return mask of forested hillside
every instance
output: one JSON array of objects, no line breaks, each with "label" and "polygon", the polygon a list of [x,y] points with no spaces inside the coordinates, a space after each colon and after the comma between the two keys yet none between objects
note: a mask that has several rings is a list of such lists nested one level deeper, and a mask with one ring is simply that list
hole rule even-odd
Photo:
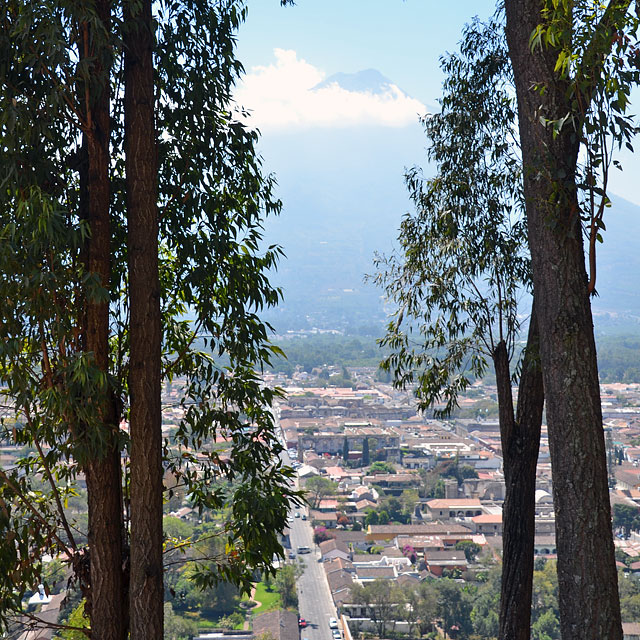
[{"label": "forested hillside", "polygon": [[[287,358],[274,361],[272,370],[289,374],[299,366],[303,370],[309,372],[314,368],[326,366],[367,367],[377,367],[386,352],[377,346],[377,340],[372,334],[362,335],[313,334],[305,337],[280,338],[276,341],[286,353]],[[606,335],[599,337],[597,341],[600,382],[640,382],[640,333],[637,334],[624,334]]]}]

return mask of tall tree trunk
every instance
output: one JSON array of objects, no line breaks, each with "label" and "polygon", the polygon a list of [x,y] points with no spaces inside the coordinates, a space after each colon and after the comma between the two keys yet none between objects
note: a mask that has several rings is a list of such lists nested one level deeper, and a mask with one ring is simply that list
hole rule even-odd
[{"label": "tall tree trunk", "polygon": [[161,333],[158,255],[157,163],[154,111],[153,29],[151,0],[125,2],[124,44],[125,52],[125,136],[130,308],[130,336],[131,350],[129,375],[131,459],[130,465],[131,503],[131,569],[130,588],[131,640],[163,638],[162,500],[163,482],[161,417]]},{"label": "tall tree trunk", "polygon": [[[540,339],[540,348],[547,410],[556,520],[560,617],[562,635],[565,640],[618,640],[622,637],[615,562],[611,529],[610,508],[595,345],[577,199],[576,168],[580,134],[567,125],[555,136],[552,127],[543,125],[544,120],[559,120],[571,112],[566,83],[554,73],[557,51],[549,47],[531,52],[529,41],[534,28],[542,22],[540,0],[506,0],[507,36],[517,92],[527,220]],[[544,94],[534,89],[544,84]]]},{"label": "tall tree trunk", "polygon": [[494,353],[494,360],[498,390],[501,434],[506,493],[503,509],[503,556],[501,590],[499,640],[528,640],[530,636],[530,626],[535,534],[535,497],[536,473],[544,399],[542,376],[538,356],[538,331],[534,304],[532,312],[519,386],[517,409],[514,417],[508,356],[504,343],[500,343]]},{"label": "tall tree trunk", "polygon": [[[96,427],[101,433],[86,433],[82,444],[85,459],[83,466],[86,479],[88,498],[90,565],[90,595],[88,606],[90,613],[92,636],[101,640],[123,640],[126,633],[126,610],[123,595],[125,588],[123,577],[123,541],[120,451],[118,443],[118,419],[114,397],[110,388],[106,388],[99,404],[101,424]],[[82,41],[80,45],[81,57],[95,58],[91,70],[92,84],[86,87],[85,114],[87,125],[84,135],[87,153],[86,186],[82,191],[87,200],[81,207],[87,214],[90,233],[84,253],[87,270],[97,276],[103,288],[108,289],[110,278],[110,221],[109,217],[110,195],[109,174],[110,64],[111,56],[104,32],[98,33],[99,26],[84,23],[81,27]],[[106,375],[109,369],[109,302],[88,294],[86,303],[85,346],[87,351],[92,353],[95,366]],[[110,28],[110,0],[97,0],[96,9],[103,30],[108,33]]]}]

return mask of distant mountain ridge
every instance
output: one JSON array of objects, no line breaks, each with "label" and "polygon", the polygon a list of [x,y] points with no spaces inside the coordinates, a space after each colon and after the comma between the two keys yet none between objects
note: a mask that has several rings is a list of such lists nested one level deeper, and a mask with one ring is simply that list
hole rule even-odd
[{"label": "distant mountain ridge", "polygon": [[[383,328],[386,315],[381,291],[363,282],[364,274],[372,274],[374,252],[389,253],[395,244],[402,215],[412,210],[403,179],[405,168],[417,165],[428,168],[425,149],[426,140],[416,114],[415,124],[400,128],[377,126],[283,132],[263,137],[261,147],[267,169],[274,172],[279,183],[278,194],[284,205],[281,216],[266,223],[266,242],[281,244],[287,255],[272,280],[284,289],[285,301],[279,308],[266,314],[278,330],[319,328],[349,331],[363,326]],[[605,333],[640,330],[640,206],[612,195],[613,206],[605,213],[604,243],[597,246],[598,272],[596,287],[599,295],[592,300],[596,329]],[[353,74],[339,73],[325,79],[316,89],[336,84],[351,91],[386,91],[394,83],[373,68]]]},{"label": "distant mountain ridge", "polygon": [[323,89],[331,86],[335,84],[348,91],[357,92],[367,92],[380,95],[386,93],[394,87],[397,87],[404,95],[408,95],[398,87],[388,78],[375,69],[367,69],[353,73],[335,73],[316,85],[313,90]]},{"label": "distant mountain ridge", "polygon": [[612,206],[605,211],[604,220],[607,229],[603,234],[603,243],[598,243],[596,248],[597,264],[596,290],[598,294],[592,301],[596,330],[605,333],[614,333],[626,331],[640,332],[640,206],[611,194]]},{"label": "distant mountain ridge", "polygon": [[283,201],[283,214],[268,221],[266,227],[266,242],[281,244],[287,256],[272,279],[284,288],[285,302],[269,316],[279,330],[313,328],[347,330],[351,327],[374,323],[381,327],[385,318],[379,290],[363,282],[364,274],[372,273],[374,252],[390,252],[396,238],[402,215],[411,208],[402,177],[406,166],[421,162],[424,156],[421,129],[417,124],[404,128],[364,127],[282,134],[263,140],[262,149],[269,170],[273,170],[279,183],[278,195]]}]

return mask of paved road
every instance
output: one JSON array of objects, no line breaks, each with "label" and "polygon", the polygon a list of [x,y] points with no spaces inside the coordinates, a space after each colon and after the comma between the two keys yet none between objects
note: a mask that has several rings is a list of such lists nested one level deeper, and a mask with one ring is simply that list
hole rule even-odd
[{"label": "paved road", "polygon": [[298,580],[298,591],[300,616],[309,622],[309,626],[301,631],[301,638],[308,638],[308,640],[332,640],[332,635],[328,623],[330,617],[337,617],[322,564],[318,562],[319,552],[312,540],[312,530],[308,521],[304,521],[300,518],[294,518],[291,533],[292,549],[297,551],[298,546],[307,546],[312,549],[312,553],[306,554],[297,554],[297,562],[304,564],[304,572]]},{"label": "paved road", "polygon": [[[319,554],[318,548],[313,542],[313,534],[310,522],[294,517],[295,510],[291,513],[290,528],[291,547],[296,554],[295,562],[303,564],[303,573],[297,581],[300,617],[308,621],[308,627],[301,629],[301,639],[306,640],[334,640],[328,624],[329,618],[337,616],[322,564],[318,562]],[[312,549],[311,553],[298,555],[297,550],[299,546],[306,546]],[[291,460],[285,451],[282,455],[287,464]],[[306,508],[296,509],[301,515],[306,512]]]}]

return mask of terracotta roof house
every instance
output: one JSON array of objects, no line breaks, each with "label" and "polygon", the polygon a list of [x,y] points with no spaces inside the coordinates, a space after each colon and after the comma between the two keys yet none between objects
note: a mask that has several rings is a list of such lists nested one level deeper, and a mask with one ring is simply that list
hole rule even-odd
[{"label": "terracotta roof house", "polygon": [[453,499],[434,499],[430,500],[425,503],[429,515],[434,519],[445,520],[464,517],[470,518],[480,515],[485,512],[479,499],[451,498]]},{"label": "terracotta roof house", "polygon": [[460,550],[446,550],[442,551],[429,551],[425,552],[425,562],[429,571],[436,576],[441,576],[444,570],[455,570],[453,569],[465,570],[468,565],[464,552]]},{"label": "terracotta roof house", "polygon": [[502,519],[502,514],[482,514],[472,518],[472,521],[475,526],[475,532],[487,535],[502,535],[503,528]]},{"label": "terracotta roof house", "polygon": [[338,505],[338,500],[333,498],[326,498],[320,500],[318,504],[317,510],[323,512],[337,511]]},{"label": "terracotta roof house", "polygon": [[326,513],[315,510],[310,510],[309,517],[313,523],[321,524],[328,528],[335,528],[337,523],[337,514],[335,511]]},{"label": "terracotta roof house", "polygon": [[327,579],[332,595],[352,586],[354,581],[352,574],[346,571],[339,570],[341,571],[334,571],[328,574],[327,575]]},{"label": "terracotta roof house", "polygon": [[253,629],[254,637],[265,634],[269,634],[274,640],[299,640],[298,616],[296,612],[284,610],[275,610],[258,615],[254,618],[253,625]]},{"label": "terracotta roof house", "polygon": [[617,483],[617,488],[626,489],[640,489],[640,468],[634,467],[624,467],[626,468],[615,467],[615,475]]},{"label": "terracotta roof house", "polygon": [[374,542],[389,540],[404,535],[410,536],[431,535],[439,535],[443,540],[445,544],[455,544],[458,540],[471,539],[472,533],[471,529],[458,523],[420,523],[422,524],[400,525],[369,525],[366,535],[367,540]]},{"label": "terracotta roof house", "polygon": [[340,541],[347,545],[350,548],[366,551],[371,546],[371,542],[366,539],[366,533],[362,531],[336,530],[333,534],[336,540]]},{"label": "terracotta roof house", "polygon": [[353,599],[352,595],[352,591],[350,587],[346,586],[337,591],[332,593],[334,603],[337,609],[340,610],[347,604],[351,603]]},{"label": "terracotta roof house", "polygon": [[392,565],[390,566],[366,567],[364,566],[356,567],[357,580],[362,583],[370,582],[381,579],[395,580],[398,574],[395,567]]},{"label": "terracotta roof house", "polygon": [[346,560],[350,560],[350,552],[345,544],[334,539],[333,539],[322,542],[319,546],[322,557],[324,561],[340,557]]},{"label": "terracotta roof house", "polygon": [[374,509],[377,507],[377,503],[371,501],[365,498],[357,501],[353,503],[356,511],[363,512],[369,509]]},{"label": "terracotta roof house", "polygon": [[407,546],[412,547],[417,553],[422,553],[428,549],[435,550],[441,550],[445,548],[445,544],[442,538],[437,535],[425,536],[424,534],[419,536],[399,536],[395,538],[397,546],[402,549]]},{"label": "terracotta roof house", "polygon": [[352,562],[341,557],[337,557],[332,559],[325,562],[324,567],[325,573],[329,574],[334,571],[346,571],[352,573],[356,572],[354,566]]},{"label": "terracotta roof house", "polygon": [[333,481],[339,481],[346,477],[348,477],[352,474],[348,471],[347,471],[340,466],[330,466],[325,468],[325,472],[329,478]]}]

